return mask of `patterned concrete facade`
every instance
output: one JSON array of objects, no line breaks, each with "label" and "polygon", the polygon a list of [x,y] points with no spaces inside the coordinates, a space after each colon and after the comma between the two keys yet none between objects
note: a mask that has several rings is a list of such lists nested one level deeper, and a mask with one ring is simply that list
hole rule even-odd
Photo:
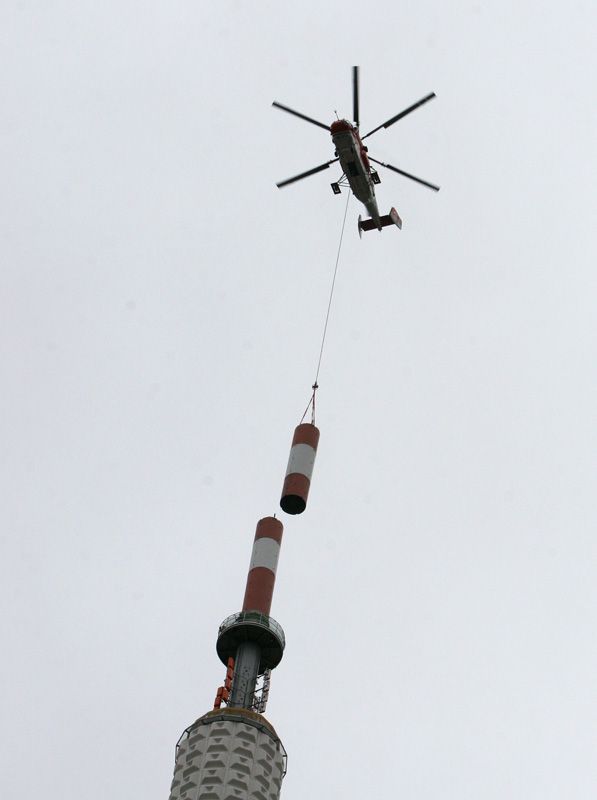
[{"label": "patterned concrete facade", "polygon": [[286,753],[272,726],[260,714],[239,708],[226,708],[206,714],[185,732],[178,745],[170,800],[278,800],[286,765]]}]

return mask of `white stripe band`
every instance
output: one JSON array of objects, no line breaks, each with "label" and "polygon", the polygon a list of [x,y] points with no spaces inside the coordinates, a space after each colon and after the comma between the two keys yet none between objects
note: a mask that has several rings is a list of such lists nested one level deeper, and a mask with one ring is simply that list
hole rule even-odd
[{"label": "white stripe band", "polygon": [[291,448],[286,475],[293,473],[298,473],[304,475],[311,480],[316,452],[314,448],[307,444],[297,444]]},{"label": "white stripe band", "polygon": [[257,567],[264,567],[272,571],[275,576],[277,566],[280,548],[280,544],[275,540],[271,538],[264,537],[255,540],[253,547],[252,556],[250,564],[249,571]]}]

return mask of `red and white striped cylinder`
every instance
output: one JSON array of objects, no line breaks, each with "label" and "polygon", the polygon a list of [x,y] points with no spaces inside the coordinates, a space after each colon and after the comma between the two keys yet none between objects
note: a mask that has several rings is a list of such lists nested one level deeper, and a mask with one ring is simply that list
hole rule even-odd
[{"label": "red and white striped cylinder", "polygon": [[255,535],[242,611],[258,611],[269,616],[272,599],[277,566],[283,531],[283,524],[274,517],[265,517],[258,522]]},{"label": "red and white striped cylinder", "polygon": [[303,423],[298,425],[294,432],[287,469],[280,502],[280,506],[286,513],[294,515],[302,513],[306,506],[314,464],[320,433],[317,427],[310,423]]}]

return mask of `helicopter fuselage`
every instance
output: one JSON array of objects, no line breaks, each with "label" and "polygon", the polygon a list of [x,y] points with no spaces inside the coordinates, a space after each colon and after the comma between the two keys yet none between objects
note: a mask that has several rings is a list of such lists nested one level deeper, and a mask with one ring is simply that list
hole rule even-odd
[{"label": "helicopter fuselage", "polygon": [[358,131],[356,127],[346,120],[336,120],[331,124],[330,129],[336,153],[345,176],[355,197],[364,205],[376,226],[380,227],[380,216],[375,195],[374,185],[371,175],[371,168],[366,148],[363,144]]}]

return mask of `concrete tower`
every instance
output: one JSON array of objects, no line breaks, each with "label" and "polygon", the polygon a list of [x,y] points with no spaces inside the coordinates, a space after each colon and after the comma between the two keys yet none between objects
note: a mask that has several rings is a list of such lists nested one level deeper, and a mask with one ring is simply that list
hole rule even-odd
[{"label": "concrete tower", "polygon": [[257,524],[242,610],[226,618],[219,628],[216,647],[219,658],[226,667],[226,679],[223,686],[218,689],[213,709],[201,717],[184,731],[177,745],[175,765],[170,800],[278,800],[286,767],[286,752],[275,730],[263,715],[267,700],[271,672],[281,661],[285,644],[284,634],[280,625],[269,616],[283,529],[282,523],[274,517],[266,517]]}]

